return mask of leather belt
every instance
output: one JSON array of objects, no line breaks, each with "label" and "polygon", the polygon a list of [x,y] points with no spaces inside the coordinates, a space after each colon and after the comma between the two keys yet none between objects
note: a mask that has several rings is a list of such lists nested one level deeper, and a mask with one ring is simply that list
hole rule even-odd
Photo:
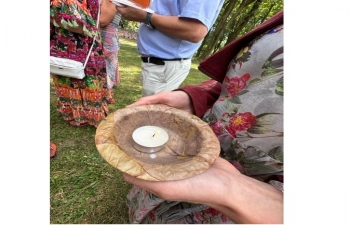
[{"label": "leather belt", "polygon": [[163,61],[176,61],[185,60],[189,58],[181,58],[169,59],[165,59],[154,57],[141,57],[142,61],[145,63],[152,63],[158,65],[165,65],[165,62]]}]

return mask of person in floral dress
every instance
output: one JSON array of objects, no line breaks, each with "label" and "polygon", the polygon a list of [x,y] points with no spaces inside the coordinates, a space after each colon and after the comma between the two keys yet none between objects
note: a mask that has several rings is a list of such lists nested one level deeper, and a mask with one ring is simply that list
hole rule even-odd
[{"label": "person in floral dress", "polygon": [[[115,102],[110,89],[119,82],[117,72],[116,53],[115,49],[111,49],[110,45],[116,43],[116,39],[106,35],[106,31],[116,30],[116,24],[118,19],[115,7],[110,6],[111,2],[107,0],[102,1],[96,0],[50,0],[50,56],[72,59],[84,63],[91,45],[94,45],[85,69],[86,76],[82,79],[77,79],[51,74],[55,90],[58,97],[57,104],[57,109],[62,115],[64,120],[69,122],[73,126],[91,125],[97,127],[101,120],[107,116],[109,111],[108,104]],[[102,37],[96,23],[97,19],[99,4],[101,4],[101,12],[100,25],[107,26],[103,31]],[[104,40],[107,40],[106,49],[103,45]],[[105,54],[107,54],[107,61]],[[92,39],[96,36],[95,40]]]},{"label": "person in floral dress", "polygon": [[131,223],[232,223],[283,223],[283,71],[283,10],[255,29],[233,42],[200,63],[199,69],[213,79],[198,85],[189,85],[171,92],[165,92],[142,98],[128,107],[149,104],[164,104],[190,112],[200,117],[209,124],[220,142],[221,152],[219,156],[208,170],[200,174],[190,178],[174,181],[145,181],[123,173],[124,180],[134,185],[127,196],[127,201]]}]

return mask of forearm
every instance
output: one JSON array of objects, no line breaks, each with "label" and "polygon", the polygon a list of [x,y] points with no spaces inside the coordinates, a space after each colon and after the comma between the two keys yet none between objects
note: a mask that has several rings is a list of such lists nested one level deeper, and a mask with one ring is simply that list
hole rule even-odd
[{"label": "forearm", "polygon": [[[154,27],[156,29],[171,37],[192,42],[199,42],[204,38],[208,31],[207,27],[199,21],[194,19],[184,18],[176,16],[169,16],[161,15],[154,12],[151,17],[151,23]],[[118,12],[122,15],[124,19],[143,23],[146,20],[147,12],[142,10],[137,9],[130,7],[122,7],[116,6]]]},{"label": "forearm", "polygon": [[199,21],[194,19],[183,18],[176,16],[167,16],[161,15],[154,13],[151,18],[151,23],[155,28],[167,35],[175,38],[185,40],[196,43],[200,41],[204,38],[208,31],[206,26]]},{"label": "forearm", "polygon": [[100,21],[99,23],[100,27],[104,27],[108,25],[113,19],[115,15],[117,12],[117,10],[113,3],[108,0],[104,0],[102,1],[101,10]]},{"label": "forearm", "polygon": [[[222,202],[214,203],[203,203],[218,210],[228,217],[236,223],[240,223],[251,224],[255,223],[274,224],[283,224],[283,193],[272,186],[268,184],[246,176],[242,174],[235,175],[234,184],[230,187],[231,191],[220,200]],[[218,195],[222,197],[222,193]]]},{"label": "forearm", "polygon": [[283,223],[283,194],[271,185],[254,179],[242,174],[230,163],[222,158],[218,157],[210,167],[209,169],[202,173],[193,177],[181,180],[159,182],[142,180],[123,173],[124,180],[135,185],[151,192],[160,198],[171,201],[178,201],[189,202],[206,205],[216,209],[231,219],[234,223]]}]

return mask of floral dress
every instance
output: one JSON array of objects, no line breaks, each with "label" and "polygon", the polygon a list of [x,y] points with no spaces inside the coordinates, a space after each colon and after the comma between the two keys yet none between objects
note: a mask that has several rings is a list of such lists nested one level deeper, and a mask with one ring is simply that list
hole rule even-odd
[{"label": "floral dress", "polygon": [[[242,173],[271,184],[279,190],[283,192],[283,26],[279,26],[257,37],[237,54],[231,62],[222,85],[220,97],[211,108],[205,114],[202,119],[208,123],[219,139],[222,151],[220,156],[231,162]],[[130,223],[184,223],[234,223],[216,210],[206,206],[184,202],[172,202],[163,200],[136,186],[134,186],[127,196],[127,201],[129,208]]]},{"label": "floral dress", "polygon": [[[51,74],[55,90],[58,96],[57,105],[57,109],[62,115],[64,120],[68,121],[72,126],[79,126],[87,124],[97,127],[100,121],[108,115],[108,104],[113,102],[113,96],[108,96],[106,65],[103,46],[99,31],[96,25],[99,4],[99,0],[50,0],[50,56],[72,59],[84,63],[91,45],[94,44],[93,48],[85,69],[86,76],[82,79],[77,79]],[[77,22],[82,23],[84,34],[70,32],[65,28],[78,26]],[[93,38],[96,34],[97,36],[93,44]],[[63,28],[58,25],[60,22],[63,26]]]}]

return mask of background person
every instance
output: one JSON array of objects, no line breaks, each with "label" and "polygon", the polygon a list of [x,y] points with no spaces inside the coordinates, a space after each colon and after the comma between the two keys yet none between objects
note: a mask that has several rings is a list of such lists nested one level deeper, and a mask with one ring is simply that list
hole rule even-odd
[{"label": "background person", "polygon": [[[115,47],[111,49],[108,42],[106,50],[104,49],[103,42],[96,27],[98,8],[101,1],[95,0],[73,0],[69,1],[63,0],[50,0],[50,55],[59,57],[72,59],[84,63],[93,40],[94,35],[98,35],[94,42],[94,46],[86,66],[85,71],[86,76],[82,79],[76,79],[52,74],[53,81],[55,90],[58,97],[57,104],[57,109],[62,115],[64,120],[69,122],[73,126],[81,126],[86,124],[97,127],[100,121],[108,115],[108,104],[115,102],[109,90],[115,84],[117,71],[116,54]],[[113,20],[116,16],[117,9],[107,0],[103,0],[101,6],[100,27],[107,26],[106,30],[102,29],[104,34],[103,39],[108,41],[112,39],[114,44],[117,38],[108,36],[105,31],[111,32],[112,29],[116,30]],[[109,68],[106,69],[106,60]],[[107,60],[104,54],[107,53]],[[106,76],[109,71],[110,76]],[[112,58],[111,62],[108,61]]]},{"label": "background person", "polygon": [[[119,66],[118,59],[118,55],[120,48],[119,38],[118,31],[118,26],[121,20],[121,16],[113,5],[115,5],[108,0],[102,0],[106,2],[102,6],[101,10],[100,27],[100,31],[103,45],[104,49],[104,54],[106,62],[107,81],[108,97],[108,103],[115,103],[113,87],[118,85],[120,82]],[[111,21],[111,15],[115,15],[114,16]]]},{"label": "background person", "polygon": [[161,91],[169,91],[178,88],[188,75],[191,65],[191,58],[200,46],[203,39],[213,25],[222,7],[224,0],[214,0],[210,1],[196,0],[187,0],[171,1],[153,0],[150,7],[155,13],[148,13],[142,10],[126,6],[122,7],[116,6],[122,17],[127,20],[141,22],[138,32],[137,47],[142,60],[142,66],[141,76],[143,89],[142,96],[152,95]]},{"label": "background person", "polygon": [[143,97],[127,107],[149,104],[164,104],[184,110],[200,117],[209,124],[220,142],[221,151],[220,155],[209,169],[201,174],[183,180],[160,182],[142,180],[123,173],[124,180],[134,185],[127,197],[131,223],[265,223],[283,223],[283,66],[283,10],[247,34],[231,43],[216,53],[206,59],[200,64],[199,69],[213,79],[198,85],[189,85],[171,92],[164,92],[151,96]]},{"label": "background person", "polygon": [[[99,4],[101,4],[100,24],[102,39],[98,35],[95,40],[93,48],[85,69],[86,76],[82,80],[52,74],[53,81],[55,90],[58,97],[57,102],[57,109],[62,115],[64,120],[69,122],[73,126],[81,126],[86,124],[97,127],[100,121],[108,115],[108,104],[115,103],[112,88],[119,82],[118,63],[118,49],[117,28],[120,18],[115,7],[112,7],[112,3],[107,0],[100,2],[97,0],[85,0],[81,1],[75,0],[68,1],[62,0],[50,0],[50,55],[58,56],[75,60],[84,63],[93,40],[93,36],[98,32],[96,25]],[[54,142],[50,141],[50,158],[56,157],[57,147]],[[62,21],[67,22],[62,25]]]}]

